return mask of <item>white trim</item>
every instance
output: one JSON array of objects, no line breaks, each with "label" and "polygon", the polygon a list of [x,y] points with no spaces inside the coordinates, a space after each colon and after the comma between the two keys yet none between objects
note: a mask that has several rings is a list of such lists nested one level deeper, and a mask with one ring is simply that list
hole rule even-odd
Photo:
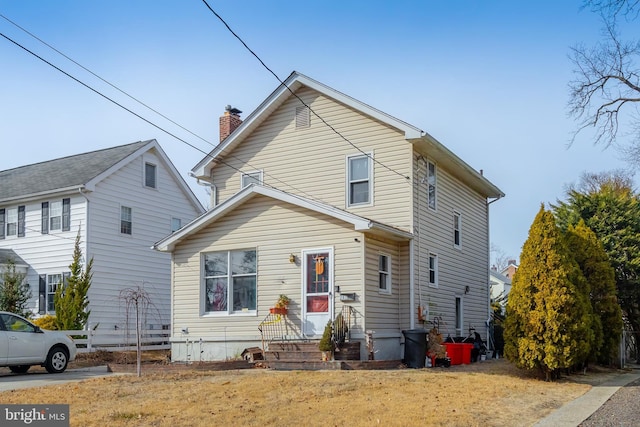
[{"label": "white trim", "polygon": [[[438,200],[438,185],[437,181],[438,171],[438,167],[436,163],[427,159],[426,175],[427,191],[427,205],[428,209],[432,210],[437,212]],[[430,188],[432,184],[431,185],[430,179],[431,177],[430,166],[433,165],[433,186],[434,190],[433,201],[433,206],[431,206]]]},{"label": "white trim", "polygon": [[221,143],[219,144],[191,170],[198,177],[208,176],[206,169],[210,163],[215,162],[216,158],[224,153],[231,152],[228,148],[234,146],[243,140],[249,135],[277,108],[295,93],[300,87],[305,86],[392,127],[398,129],[404,133],[406,139],[419,138],[425,135],[424,131],[372,107],[300,73],[293,71],[284,82],[280,85],[244,120],[240,126]]},{"label": "white trim", "polygon": [[246,185],[244,185],[244,177],[246,176],[253,179],[252,175],[257,174],[259,175],[258,182],[258,184],[263,184],[263,170],[259,169],[261,170],[257,170],[246,172],[241,172],[240,179],[240,188],[242,189],[251,185],[251,183]]},{"label": "white trim", "polygon": [[[462,250],[462,213],[457,210],[453,210],[453,247],[458,250]],[[458,236],[458,241],[456,244],[456,231]],[[456,217],[457,219],[457,229],[456,226]]]},{"label": "white trim", "polygon": [[[454,331],[456,332],[456,336],[467,336],[464,333],[464,297],[460,294],[456,294],[454,301]],[[460,302],[460,309],[459,316],[456,316],[456,305],[459,298]],[[460,323],[460,328],[458,329],[456,325],[459,319]]]},{"label": "white trim", "polygon": [[[429,251],[427,259],[428,261],[427,265],[428,275],[428,286],[434,288],[439,288],[439,264],[438,255],[434,252]],[[432,272],[431,263],[431,258],[435,259],[435,265],[433,269],[434,271],[434,282],[431,282],[431,270]]]},{"label": "white trim", "polygon": [[328,310],[328,319],[324,321],[322,325],[317,325],[324,327],[329,319],[333,321],[335,309],[334,287],[335,283],[335,271],[334,267],[335,263],[334,250],[334,246],[326,247],[302,249],[300,258],[301,262],[301,300],[301,315],[303,326],[302,331],[303,335],[312,336],[322,335],[322,331],[315,335],[307,335],[305,328],[307,312],[306,303],[306,277],[307,270],[306,255],[312,253],[320,253],[325,252],[329,254],[329,269],[328,276],[329,280],[328,287],[328,301],[329,305]]},{"label": "white trim", "polygon": [[195,219],[178,231],[154,244],[152,248],[161,251],[171,251],[179,241],[197,232],[251,198],[256,195],[261,195],[288,203],[320,213],[325,214],[353,225],[355,231],[379,230],[401,239],[409,240],[413,238],[412,234],[356,215],[334,207],[299,196],[269,187],[253,184],[246,187],[216,207]]},{"label": "white trim", "polygon": [[[373,159],[373,152],[367,152],[365,153],[359,153],[347,155],[345,157],[345,174],[346,172],[345,186],[346,194],[345,192],[346,202],[345,206],[348,208],[354,208],[370,206],[374,205],[373,197],[374,193],[373,168],[374,164]],[[350,169],[352,159],[359,159],[362,158],[366,158],[367,160],[368,177],[367,177],[369,196],[367,202],[357,203],[351,203],[351,167]]]},{"label": "white trim", "polygon": [[[143,183],[142,181],[143,188],[154,190],[158,190],[159,185],[158,174],[158,167],[156,162],[148,161],[143,155],[143,168],[142,177]],[[147,165],[152,166],[154,172],[154,176],[153,180],[154,186],[147,186]]]},{"label": "white trim", "polygon": [[[378,290],[380,294],[387,295],[392,295],[392,258],[389,254],[382,252],[378,252],[378,286],[379,286]],[[384,273],[387,275],[386,286],[385,288],[380,288],[380,273]],[[387,260],[387,271],[380,270],[380,258],[384,256]]]}]

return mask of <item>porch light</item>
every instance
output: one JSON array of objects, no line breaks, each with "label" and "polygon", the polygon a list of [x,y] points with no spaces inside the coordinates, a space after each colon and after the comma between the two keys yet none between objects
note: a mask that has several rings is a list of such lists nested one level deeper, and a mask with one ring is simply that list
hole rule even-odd
[{"label": "porch light", "polygon": [[292,254],[289,255],[289,262],[292,263],[296,263],[296,255],[292,253]]}]

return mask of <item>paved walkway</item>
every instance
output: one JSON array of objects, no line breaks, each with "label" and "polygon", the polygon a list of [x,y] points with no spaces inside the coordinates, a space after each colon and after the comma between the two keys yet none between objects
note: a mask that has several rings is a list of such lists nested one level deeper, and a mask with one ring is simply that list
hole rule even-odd
[{"label": "paved walkway", "polygon": [[114,374],[108,371],[106,366],[97,366],[87,368],[69,369],[62,373],[58,374],[51,374],[44,372],[31,372],[24,374],[15,374],[7,373],[0,376],[0,391],[7,391],[35,387],[46,386],[84,380],[90,378],[112,375]]},{"label": "paved walkway", "polygon": [[533,425],[536,427],[574,427],[578,426],[595,412],[615,393],[622,387],[640,378],[640,369],[632,369],[631,371],[622,374],[600,384],[592,387],[592,389],[580,397],[563,406]]}]

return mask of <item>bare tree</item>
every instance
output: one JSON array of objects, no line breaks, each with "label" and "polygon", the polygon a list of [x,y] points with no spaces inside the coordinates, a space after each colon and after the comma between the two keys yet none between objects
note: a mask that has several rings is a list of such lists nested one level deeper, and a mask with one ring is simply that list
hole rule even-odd
[{"label": "bare tree", "polygon": [[491,267],[496,269],[496,271],[501,272],[509,265],[509,261],[515,259],[515,257],[506,254],[500,247],[493,243],[491,243],[490,250],[492,262]]},{"label": "bare tree", "polygon": [[141,377],[141,358],[142,344],[141,344],[143,320],[146,316],[148,310],[152,305],[151,298],[142,285],[134,288],[126,288],[121,290],[119,294],[120,299],[125,302],[127,317],[127,326],[129,323],[128,319],[130,311],[133,311],[135,316],[136,338],[137,368],[137,376]]},{"label": "bare tree", "polygon": [[572,140],[584,129],[594,129],[593,139],[596,144],[603,144],[608,147],[619,142],[624,138],[629,137],[629,142],[617,144],[627,156],[631,164],[640,165],[640,117],[637,112],[640,99],[640,42],[636,40],[632,41],[623,41],[618,33],[617,23],[621,16],[633,21],[640,10],[640,0],[587,0],[584,6],[601,15],[604,24],[603,39],[595,46],[578,45],[572,48],[570,58],[574,65],[574,80],[569,83],[570,90],[569,111],[579,124]]}]

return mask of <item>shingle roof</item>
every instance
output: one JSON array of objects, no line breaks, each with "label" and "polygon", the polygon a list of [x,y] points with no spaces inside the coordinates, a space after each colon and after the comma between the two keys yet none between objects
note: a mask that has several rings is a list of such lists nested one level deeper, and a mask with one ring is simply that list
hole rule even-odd
[{"label": "shingle roof", "polygon": [[8,249],[0,249],[0,265],[6,264],[9,259],[13,260],[16,265],[26,265],[28,264],[13,251],[14,250]]},{"label": "shingle roof", "polygon": [[123,159],[132,154],[151,141],[141,141],[119,146],[66,157],[19,167],[12,169],[0,171],[0,201],[71,187],[78,186],[85,184]]}]

